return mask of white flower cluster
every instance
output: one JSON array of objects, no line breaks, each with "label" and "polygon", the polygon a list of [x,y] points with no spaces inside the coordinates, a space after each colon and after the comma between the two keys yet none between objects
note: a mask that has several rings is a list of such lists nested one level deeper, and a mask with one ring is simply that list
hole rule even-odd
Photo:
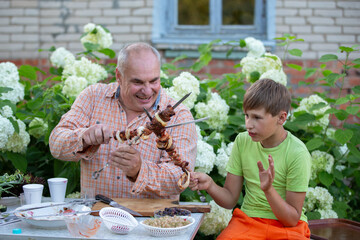
[{"label": "white flower cluster", "polygon": [[[313,126],[311,127],[317,126],[321,126],[319,127],[326,128],[329,124],[329,114],[325,114],[326,109],[327,110],[331,108],[330,107],[328,103],[318,95],[315,94],[303,99],[300,102],[300,103],[299,107],[294,110],[294,113],[302,111],[312,114],[317,117],[323,116],[321,118],[314,121],[313,121],[307,125],[308,127]],[[313,109],[314,105],[318,104],[321,103],[325,103],[325,106],[321,108]]]},{"label": "white flower cluster", "polygon": [[213,169],[216,158],[216,154],[214,152],[212,145],[211,145],[204,141],[202,136],[201,135],[200,131],[200,127],[196,125],[196,129],[198,137],[197,148],[197,154],[195,166],[195,171],[209,174],[212,170]]},{"label": "white flower cluster", "polygon": [[5,151],[6,151],[5,147],[7,143],[9,138],[13,135],[15,131],[13,126],[11,122],[7,118],[0,115],[0,150]]},{"label": "white flower cluster", "polygon": [[169,78],[167,74],[161,70],[160,73],[160,78],[168,79]]},{"label": "white flower cluster", "polygon": [[194,104],[200,92],[200,85],[198,79],[195,78],[191,73],[187,72],[182,72],[179,76],[174,79],[173,80],[173,86],[167,89],[163,89],[175,100],[179,100],[185,95],[191,92],[190,96],[185,99],[182,103],[190,109],[194,108]]},{"label": "white flower cluster", "polygon": [[213,235],[213,234],[217,235],[228,226],[228,224],[232,217],[232,210],[227,209],[223,208],[218,205],[217,205],[214,200],[210,201],[211,208],[211,212],[205,214],[204,220],[199,229],[199,231],[203,233],[205,235]]},{"label": "white flower cluster", "polygon": [[261,57],[265,52],[266,51],[264,46],[262,42],[252,37],[248,37],[243,40],[246,42],[246,48],[248,49],[248,53],[247,56],[252,57]]},{"label": "white flower cluster", "polygon": [[71,193],[67,195],[66,194],[66,198],[76,199],[81,198],[81,193],[78,191]]},{"label": "white flower cluster", "polygon": [[61,48],[58,48],[51,54],[50,59],[51,64],[56,67],[59,68],[61,67],[64,68],[66,64],[72,64],[75,60],[75,56],[70,52],[63,47],[59,47]]},{"label": "white flower cluster", "polygon": [[244,39],[246,43],[246,46],[248,50],[247,56],[243,58],[240,62],[242,67],[242,71],[246,76],[246,77],[249,82],[251,78],[250,76],[252,72],[258,72],[260,75],[259,79],[265,78],[269,78],[286,86],[287,84],[287,76],[283,70],[282,63],[279,57],[270,53],[266,53],[265,47],[262,42],[252,37],[249,37]]},{"label": "white flower cluster", "polygon": [[25,123],[18,119],[12,118],[16,121],[17,121],[19,128],[19,133],[14,132],[12,136],[10,136],[6,144],[5,150],[17,153],[24,153],[26,150],[27,146],[30,142],[30,136],[26,131],[26,127]]},{"label": "white flower cluster", "polygon": [[93,23],[89,23],[84,26],[84,35],[81,39],[81,43],[83,44],[87,42],[95,44],[99,44],[100,48],[101,49],[108,48],[113,44],[113,40],[111,35],[112,34],[108,32],[100,25],[96,25]]},{"label": "white flower cluster", "polygon": [[36,138],[40,138],[40,137],[45,135],[48,129],[48,124],[44,122],[45,121],[41,118],[35,117],[29,124],[29,134],[35,137]]},{"label": "white flower cluster", "polygon": [[222,99],[219,94],[215,92],[211,92],[210,95],[210,100],[208,94],[208,99],[207,103],[200,102],[195,105],[196,116],[197,118],[210,117],[210,119],[206,120],[210,128],[218,130],[221,130],[223,127],[227,122],[229,109],[230,109],[225,100]]},{"label": "white flower cluster", "polygon": [[220,147],[217,151],[217,156],[215,162],[216,167],[217,165],[218,172],[221,176],[226,177],[227,174],[226,167],[229,160],[229,157],[231,153],[232,149],[234,143],[232,142],[227,145],[223,142],[221,144],[221,149]]},{"label": "white flower cluster", "polygon": [[[71,64],[66,64],[63,73],[63,79],[65,79],[63,93],[68,96],[76,96],[87,86],[96,83],[101,80],[105,79],[108,75],[106,70],[98,64],[92,62],[83,56],[80,60],[76,60]],[[84,79],[87,81],[85,85]]]},{"label": "white flower cluster", "polygon": [[11,88],[13,89],[5,93],[0,94],[0,99],[7,100],[11,101],[14,105],[15,104],[24,99],[24,87],[19,81],[20,79],[18,71],[16,65],[11,62],[4,62],[0,63],[0,87],[6,87]]},{"label": "white flower cluster", "polygon": [[333,172],[332,171],[332,168],[334,164],[334,157],[331,155],[325,152],[323,152],[319,150],[316,150],[311,153],[312,159],[311,170],[312,168],[311,177],[312,180],[316,178],[317,177],[317,173],[323,170],[324,170],[329,173]]},{"label": "white flower cluster", "polygon": [[338,217],[336,213],[332,209],[333,200],[333,196],[329,193],[327,189],[318,186],[314,188],[310,187],[309,186],[308,191],[306,194],[306,199],[304,203],[304,208],[305,208],[307,212],[314,211],[314,210],[320,212],[321,216],[321,220],[329,217],[333,218],[337,218]]},{"label": "white flower cluster", "polygon": [[0,115],[1,115],[6,118],[11,118],[9,117],[13,116],[13,112],[11,107],[7,105],[3,106],[0,110]]}]

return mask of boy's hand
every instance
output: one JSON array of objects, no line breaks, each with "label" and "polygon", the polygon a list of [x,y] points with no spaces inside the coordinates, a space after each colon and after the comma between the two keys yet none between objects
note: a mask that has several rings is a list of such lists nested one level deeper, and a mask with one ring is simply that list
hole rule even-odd
[{"label": "boy's hand", "polygon": [[205,173],[191,172],[190,175],[190,182],[189,187],[192,191],[197,190],[207,190],[210,186],[212,182],[212,179],[206,174]]},{"label": "boy's hand", "polygon": [[274,167],[274,163],[273,159],[271,155],[269,155],[268,158],[269,163],[269,167],[266,171],[263,166],[263,165],[260,160],[257,163],[259,170],[260,185],[261,189],[265,192],[269,190],[274,180],[275,174]]}]

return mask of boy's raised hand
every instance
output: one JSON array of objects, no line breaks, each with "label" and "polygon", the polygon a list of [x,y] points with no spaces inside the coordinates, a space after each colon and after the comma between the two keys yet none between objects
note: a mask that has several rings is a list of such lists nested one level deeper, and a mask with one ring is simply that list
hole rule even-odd
[{"label": "boy's raised hand", "polygon": [[211,177],[204,173],[195,172],[191,172],[190,175],[190,182],[189,187],[192,191],[197,190],[207,190],[210,186],[212,182],[212,181]]},{"label": "boy's raised hand", "polygon": [[272,185],[275,175],[274,167],[274,163],[273,159],[271,155],[269,155],[268,158],[269,164],[269,168],[266,170],[265,170],[261,161],[258,161],[257,163],[259,170],[260,186],[263,191],[265,191],[269,190]]}]

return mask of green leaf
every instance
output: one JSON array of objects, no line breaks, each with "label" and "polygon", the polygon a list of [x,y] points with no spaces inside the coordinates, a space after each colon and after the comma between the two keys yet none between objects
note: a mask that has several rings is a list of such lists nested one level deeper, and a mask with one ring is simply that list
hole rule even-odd
[{"label": "green leaf", "polygon": [[332,86],[334,86],[335,82],[340,78],[346,76],[345,74],[331,73],[330,74],[326,76],[326,81]]},{"label": "green leaf", "polygon": [[307,212],[306,215],[308,220],[314,220],[319,219],[321,218],[321,214],[320,213],[315,211],[316,212]]},{"label": "green leaf", "polygon": [[35,68],[33,66],[27,65],[22,65],[21,67],[20,65],[19,72],[19,76],[21,76],[25,78],[27,78],[31,80],[36,80],[37,77]]},{"label": "green leaf", "polygon": [[321,57],[319,60],[319,62],[326,62],[333,61],[337,61],[338,59],[337,55],[331,54],[326,54],[322,56]]},{"label": "green leaf", "polygon": [[254,83],[256,81],[260,78],[260,73],[257,71],[253,71],[255,72],[251,72],[250,77],[250,82]]},{"label": "green leaf", "polygon": [[299,65],[295,64],[286,64],[287,66],[298,71],[301,71],[302,69],[303,68]]},{"label": "green leaf", "polygon": [[324,145],[324,141],[320,138],[314,138],[310,140],[306,143],[306,146],[310,152],[311,151],[317,149],[321,146]]},{"label": "green leaf", "polygon": [[350,100],[346,97],[342,97],[338,99],[337,99],[335,103],[335,105],[340,105],[348,102]]},{"label": "green leaf", "polygon": [[347,203],[343,201],[334,201],[333,206],[333,210],[338,214],[338,218],[345,218],[346,216],[346,211],[351,209]]},{"label": "green leaf", "polygon": [[337,129],[335,133],[335,138],[339,143],[343,145],[344,144],[348,142],[352,137],[353,136],[353,132],[351,130],[347,129]]},{"label": "green leaf", "polygon": [[316,73],[317,69],[315,68],[305,68],[305,72],[306,71],[304,78],[305,76],[305,79],[307,79],[312,76],[312,75]]},{"label": "green leaf", "polygon": [[346,108],[346,112],[350,114],[355,115],[359,112],[360,108],[360,106],[349,106]]},{"label": "green leaf", "polygon": [[336,113],[335,114],[335,115],[338,119],[342,121],[346,119],[347,118],[349,114],[345,111],[341,109],[342,110],[340,110]]},{"label": "green leaf", "polygon": [[101,45],[88,42],[84,42],[86,43],[83,43],[83,45],[87,51],[95,51],[101,47],[99,46]]},{"label": "green leaf", "polygon": [[42,108],[43,103],[43,99],[40,97],[33,99],[28,102],[27,105],[30,108],[28,109],[35,110],[36,110],[40,108],[41,106]]},{"label": "green leaf", "polygon": [[318,176],[321,183],[325,185],[327,187],[329,187],[332,183],[334,179],[332,174],[330,174],[324,171],[320,172]]},{"label": "green leaf", "polygon": [[18,122],[11,117],[7,119],[10,121],[14,128],[15,132],[19,134],[19,130],[20,132]]},{"label": "green leaf", "polygon": [[360,58],[358,58],[352,61],[354,64],[360,64]]},{"label": "green leaf", "polygon": [[351,143],[347,143],[347,146],[350,152],[354,155],[355,155],[357,160],[359,161],[356,161],[360,163],[360,152],[358,148]]},{"label": "green leaf", "polygon": [[15,168],[20,170],[22,172],[26,172],[27,168],[27,162],[26,157],[22,154],[10,152],[7,152],[6,155],[7,157],[12,163]]},{"label": "green leaf", "polygon": [[246,47],[246,43],[245,40],[241,39],[239,42],[239,46],[242,48]]},{"label": "green leaf", "polygon": [[113,50],[108,48],[103,48],[105,49],[98,50],[98,52],[102,53],[107,56],[109,56],[109,58],[113,58],[117,55],[116,54]]},{"label": "green leaf", "polygon": [[294,56],[296,56],[301,57],[303,52],[299,49],[292,49],[288,51],[289,53],[290,54]]}]

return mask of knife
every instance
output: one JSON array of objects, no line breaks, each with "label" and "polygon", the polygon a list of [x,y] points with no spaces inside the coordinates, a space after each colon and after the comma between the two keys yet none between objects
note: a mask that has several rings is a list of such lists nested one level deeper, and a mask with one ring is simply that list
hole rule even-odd
[{"label": "knife", "polygon": [[108,204],[113,207],[121,209],[128,212],[134,216],[142,216],[141,214],[137,212],[119,204],[112,199],[103,195],[99,194],[98,193],[95,197],[96,200],[99,200],[103,202],[104,203]]}]

